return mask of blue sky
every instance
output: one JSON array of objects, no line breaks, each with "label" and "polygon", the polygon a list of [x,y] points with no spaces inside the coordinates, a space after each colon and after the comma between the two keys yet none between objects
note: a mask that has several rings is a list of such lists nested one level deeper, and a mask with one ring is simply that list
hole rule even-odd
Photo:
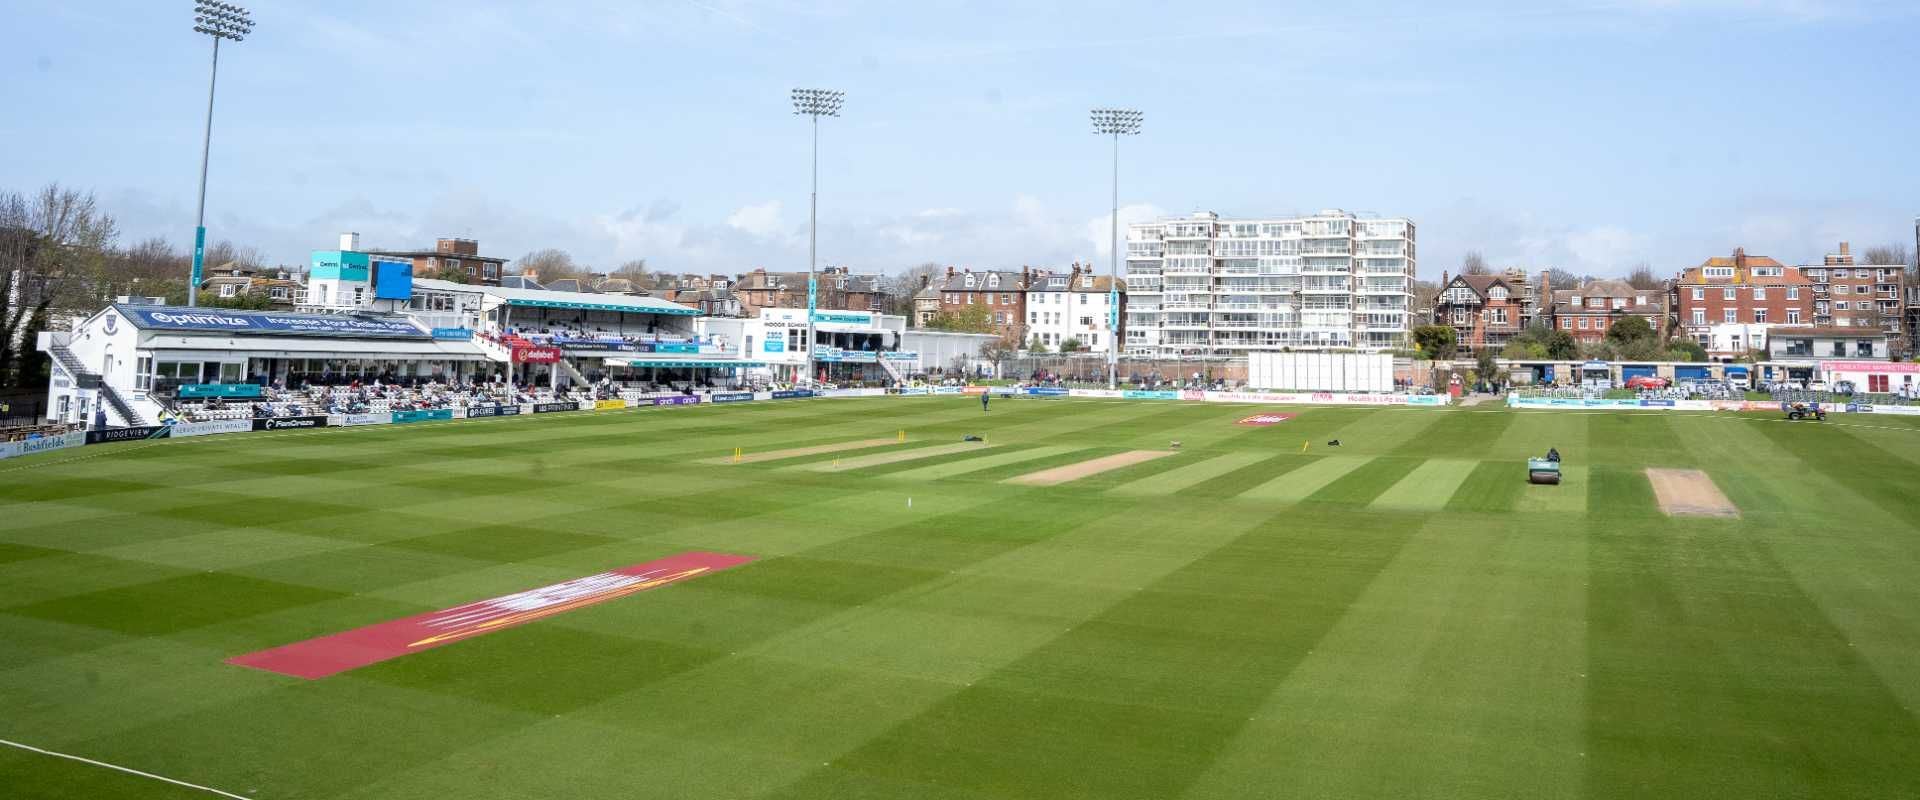
[{"label": "blue sky", "polygon": [[[1433,277],[1476,248],[1497,265],[1621,274],[1643,259],[1665,274],[1739,246],[1799,264],[1837,243],[1911,242],[1920,200],[1915,81],[1920,75],[1920,3],[1868,0],[1632,0],[1579,2],[1086,4],[747,0],[383,0],[254,0],[255,36],[223,50],[208,211],[209,235],[254,244],[290,264],[355,229],[371,247],[420,246],[438,235],[474,236],[493,255],[559,246],[598,268],[645,256],[654,269],[697,271],[805,268],[808,189],[806,123],[789,112],[788,89],[815,85],[847,91],[845,117],[823,123],[821,261],[888,271],[927,261],[986,268],[1105,258],[1111,153],[1085,120],[1091,105],[1142,108],[1146,132],[1123,142],[1123,219],[1212,210],[1234,216],[1337,208],[1415,219],[1422,277]],[[95,190],[121,221],[126,236],[190,241],[208,56],[208,40],[191,32],[189,0],[0,0],[13,35],[0,60],[0,188],[29,189],[52,180]]]}]

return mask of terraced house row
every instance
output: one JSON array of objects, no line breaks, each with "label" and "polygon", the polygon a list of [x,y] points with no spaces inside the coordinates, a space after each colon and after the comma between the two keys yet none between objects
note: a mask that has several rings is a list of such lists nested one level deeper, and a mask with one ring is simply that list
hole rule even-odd
[{"label": "terraced house row", "polygon": [[1907,265],[1859,263],[1846,241],[1819,263],[1794,266],[1736,247],[1729,256],[1713,256],[1658,286],[1635,286],[1623,280],[1596,280],[1569,287],[1552,287],[1549,272],[1443,275],[1433,311],[1433,323],[1454,327],[1461,351],[1472,355],[1484,348],[1498,350],[1529,326],[1540,322],[1566,332],[1582,343],[1599,342],[1614,324],[1630,316],[1641,317],[1666,335],[1694,339],[1713,357],[1730,358],[1767,348],[1767,331],[1776,328],[1812,329],[1838,336],[1885,337],[1893,355],[1900,358],[1920,350],[1915,334],[1920,327],[1920,287],[1911,286]]}]

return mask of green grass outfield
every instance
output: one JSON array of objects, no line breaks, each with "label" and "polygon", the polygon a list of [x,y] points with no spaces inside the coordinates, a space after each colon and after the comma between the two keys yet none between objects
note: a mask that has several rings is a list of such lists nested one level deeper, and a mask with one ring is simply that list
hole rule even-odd
[{"label": "green grass outfield", "polygon": [[[266,800],[298,798],[1625,798],[1920,797],[1920,425],[1899,418],[1851,416],[1814,424],[1726,414],[1312,408],[1269,428],[1234,425],[1263,407],[1024,398],[980,406],[965,398],[794,401],[123,443],[0,462],[0,737]],[[749,564],[310,682],[223,663],[233,656],[696,550],[755,555]],[[188,789],[0,747],[0,797],[208,797]],[[1740,519],[1664,517],[1643,469],[1703,469],[1740,510]],[[1133,450],[1164,448],[1179,439],[1177,453],[1046,488],[1008,479]],[[1527,486],[1523,460],[1551,446],[1567,456],[1566,484]],[[910,440],[734,465],[704,459],[893,437]],[[977,432],[985,446],[948,447]],[[919,448],[919,458],[867,458]]]}]

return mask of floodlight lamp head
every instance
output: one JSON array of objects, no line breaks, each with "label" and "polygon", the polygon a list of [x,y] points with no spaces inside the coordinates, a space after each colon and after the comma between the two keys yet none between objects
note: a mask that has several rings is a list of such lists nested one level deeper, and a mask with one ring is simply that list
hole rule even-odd
[{"label": "floodlight lamp head", "polygon": [[844,93],[839,91],[820,89],[794,89],[791,93],[796,115],[821,116],[837,117],[842,106]]},{"label": "floodlight lamp head", "polygon": [[1112,108],[1097,108],[1092,110],[1090,117],[1097,134],[1132,135],[1140,133],[1143,113],[1136,110]]}]

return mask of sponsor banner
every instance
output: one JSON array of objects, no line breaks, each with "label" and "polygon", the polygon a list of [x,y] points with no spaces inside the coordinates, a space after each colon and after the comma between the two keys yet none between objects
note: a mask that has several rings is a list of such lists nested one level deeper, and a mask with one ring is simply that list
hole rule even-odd
[{"label": "sponsor banner", "polygon": [[1086,389],[1072,389],[1069,394],[1073,397],[1086,398],[1117,399],[1122,397],[1123,393],[1118,390]]},{"label": "sponsor banner", "polygon": [[1869,361],[1851,360],[1826,360],[1819,362],[1819,370],[1826,372],[1891,373],[1902,373],[1907,374],[1920,373],[1920,363],[1910,362]]},{"label": "sponsor banner", "polygon": [[135,427],[95,430],[85,432],[85,444],[90,444],[165,438],[169,435],[170,426],[141,426]]},{"label": "sponsor banner", "polygon": [[818,312],[813,314],[813,321],[817,324],[839,324],[865,326],[873,325],[873,319],[870,314],[839,312]]},{"label": "sponsor banner", "polygon": [[0,443],[0,459],[22,456],[80,446],[87,443],[86,434],[79,432],[10,442]]},{"label": "sponsor banner", "polygon": [[1025,394],[1030,396],[1047,397],[1062,397],[1069,396],[1070,390],[1065,388],[1055,387],[1030,387],[1025,390]]},{"label": "sponsor banner", "polygon": [[748,563],[753,557],[704,552],[691,552],[554,584],[230,658],[227,663],[308,679],[316,679],[530,622]]},{"label": "sponsor banner", "polygon": [[916,361],[920,358],[918,351],[884,351],[880,354],[882,359],[892,361]]},{"label": "sponsor banner", "polygon": [[391,422],[399,424],[428,421],[441,421],[453,419],[452,409],[428,409],[391,412]]},{"label": "sponsor banner", "polygon": [[1407,398],[1407,405],[1414,406],[1443,406],[1448,404],[1448,397],[1445,395],[1409,395]]},{"label": "sponsor banner", "polygon": [[965,393],[964,387],[949,386],[933,387],[930,393],[938,395],[956,395]]},{"label": "sponsor banner", "polygon": [[230,433],[249,432],[254,430],[254,419],[236,419],[234,420],[221,420],[177,423],[171,426],[169,438],[177,438]]},{"label": "sponsor banner", "polygon": [[926,396],[932,394],[933,390],[927,387],[902,387],[893,390],[893,393],[904,396]]},{"label": "sponsor banner", "polygon": [[255,334],[341,336],[425,339],[431,336],[403,318],[336,315],[308,315],[253,311],[116,306],[140,327],[147,329],[233,332]]},{"label": "sponsor banner", "polygon": [[1675,400],[1669,399],[1643,399],[1638,402],[1641,407],[1654,407],[1671,408],[1675,406]]},{"label": "sponsor banner", "polygon": [[1642,409],[1641,401],[1636,399],[1566,398],[1539,398],[1520,397],[1509,395],[1509,406],[1520,408],[1564,408],[1587,409]]},{"label": "sponsor banner", "polygon": [[974,395],[987,394],[990,387],[982,386],[973,386],[969,386],[961,387],[960,392],[966,395]]},{"label": "sponsor banner", "polygon": [[763,351],[769,353],[784,353],[786,350],[786,344],[784,340],[774,339],[769,339],[763,342]]},{"label": "sponsor banner", "polygon": [[1205,398],[1205,392],[1201,390],[1182,390],[1180,399],[1187,401],[1203,401]]},{"label": "sponsor banner", "polygon": [[1706,411],[1715,410],[1712,401],[1700,400],[1676,400],[1673,407],[1677,410]]},{"label": "sponsor banner", "polygon": [[473,333],[472,329],[460,327],[452,328],[431,328],[430,333],[433,339],[439,340],[462,341],[471,340]]},{"label": "sponsor banner", "polygon": [[819,361],[841,363],[878,363],[878,354],[873,351],[866,351],[846,350],[818,344],[814,349],[814,360]]},{"label": "sponsor banner", "polygon": [[562,360],[563,354],[560,348],[548,346],[535,346],[531,347],[517,347],[512,349],[511,358],[514,363],[524,363],[545,364],[556,363]]},{"label": "sponsor banner", "polygon": [[327,427],[330,420],[327,416],[302,416],[300,417],[280,417],[255,419],[250,421],[252,430],[259,431],[292,430]]},{"label": "sponsor banner", "polygon": [[1122,390],[1121,397],[1125,399],[1177,400],[1181,398],[1181,393],[1177,391],[1133,390]]},{"label": "sponsor banner", "polygon": [[612,410],[619,410],[627,407],[626,401],[621,399],[596,400],[593,409],[597,411]]},{"label": "sponsor banner", "polygon": [[651,404],[655,406],[666,406],[689,405],[701,403],[701,397],[697,395],[679,395],[681,396],[661,397],[656,397],[651,399]]},{"label": "sponsor banner", "polygon": [[733,393],[715,393],[709,396],[710,402],[717,403],[748,402],[755,400],[755,395],[750,392],[735,392]]},{"label": "sponsor banner", "polygon": [[847,389],[839,389],[827,390],[821,393],[822,396],[831,397],[866,397],[883,396],[887,394],[886,389],[876,388],[849,388]]},{"label": "sponsor banner", "polygon": [[1243,418],[1237,421],[1236,424],[1246,426],[1260,427],[1273,425],[1291,419],[1295,415],[1288,413],[1264,413]]},{"label": "sponsor banner", "polygon": [[188,384],[178,387],[178,396],[183,399],[192,398],[256,398],[262,396],[262,387],[256,384]]},{"label": "sponsor banner", "polygon": [[517,405],[495,405],[483,405],[469,406],[466,410],[466,417],[473,418],[507,416],[518,415],[522,409]]},{"label": "sponsor banner", "polygon": [[[1920,416],[1920,406],[1892,405],[1869,405],[1858,407],[1857,413],[1872,413],[1878,415],[1897,415]],[[1850,405],[1847,410],[1855,412],[1855,407]]]},{"label": "sponsor banner", "polygon": [[532,413],[545,413],[575,411],[581,410],[578,403],[568,402],[555,402],[553,403],[537,403],[532,405]]},{"label": "sponsor banner", "polygon": [[341,426],[358,426],[382,424],[388,424],[392,422],[392,413],[365,413],[357,414],[333,415],[330,419],[330,423]]},{"label": "sponsor banner", "polygon": [[771,399],[782,399],[805,398],[815,396],[815,391],[804,389],[792,389],[775,391],[771,393]]}]

